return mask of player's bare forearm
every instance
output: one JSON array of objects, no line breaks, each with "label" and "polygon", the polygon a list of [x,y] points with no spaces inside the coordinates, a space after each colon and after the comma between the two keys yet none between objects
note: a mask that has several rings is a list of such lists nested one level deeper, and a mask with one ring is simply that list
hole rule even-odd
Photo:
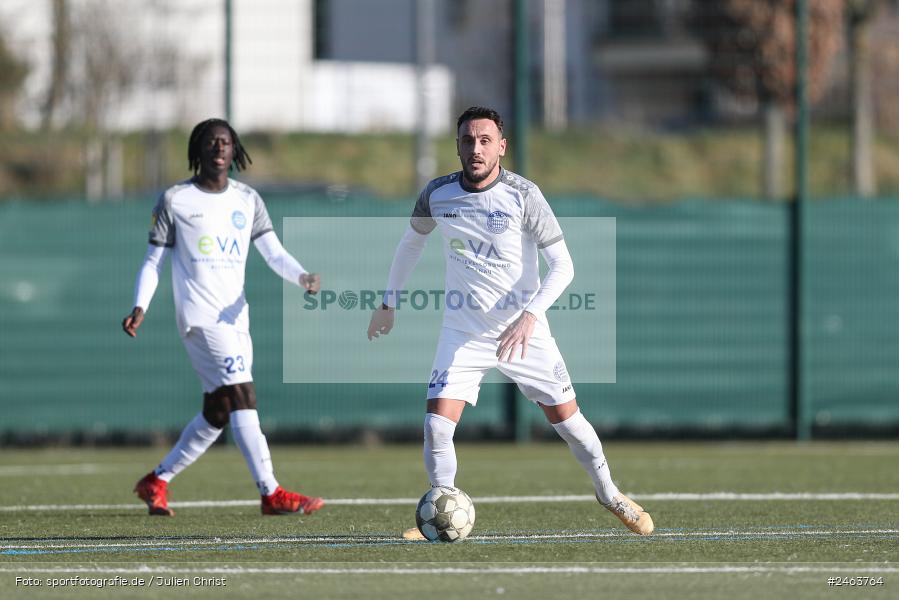
[{"label": "player's bare forearm", "polygon": [[128,316],[126,316],[122,323],[122,327],[125,333],[131,337],[136,337],[137,330],[140,326],[144,318],[144,312],[143,308],[136,306]]}]

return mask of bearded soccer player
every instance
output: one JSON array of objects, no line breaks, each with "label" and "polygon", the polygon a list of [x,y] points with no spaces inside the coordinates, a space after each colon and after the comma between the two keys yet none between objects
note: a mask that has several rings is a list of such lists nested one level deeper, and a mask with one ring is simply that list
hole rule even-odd
[{"label": "bearded soccer player", "polygon": [[148,505],[150,515],[174,516],[167,499],[168,483],[203,454],[214,443],[228,423],[261,496],[262,515],[309,514],[324,506],[323,500],[284,490],[275,478],[267,440],[261,430],[252,375],[253,349],[249,331],[249,316],[244,287],[246,261],[251,241],[277,275],[313,294],[320,289],[320,276],[307,272],[281,245],[260,195],[250,187],[228,177],[232,167],[242,171],[251,160],[234,129],[223,119],[208,119],[194,127],[188,145],[189,166],[195,176],[168,189],[160,197],[154,209],[147,253],[138,274],[133,310],[121,323],[126,334],[135,338],[156,289],[163,263],[172,254],[172,277],[178,331],[204,390],[202,409],[184,429],[178,441],[156,469],[137,482],[134,492]]},{"label": "bearded soccer player", "polygon": [[[574,278],[573,265],[559,223],[536,184],[500,166],[508,142],[503,136],[503,122],[498,112],[481,106],[467,109],[457,120],[457,150],[463,170],[431,181],[421,193],[413,211],[411,221],[396,250],[381,308],[374,310],[368,330],[369,340],[392,331],[399,293],[421,255],[428,235],[436,228],[441,232],[446,260],[446,284],[443,321],[427,392],[427,408],[424,423],[424,462],[431,486],[454,486],[457,467],[453,436],[465,406],[476,404],[481,380],[489,369],[496,368],[513,380],[528,399],[537,404],[592,479],[598,501],[635,533],[648,536],[655,529],[651,517],[642,507],[620,492],[613,481],[597,432],[580,412],[573,387],[545,314]],[[539,279],[538,250],[550,268],[543,281]],[[406,539],[423,539],[419,531],[413,527],[402,534]]]}]

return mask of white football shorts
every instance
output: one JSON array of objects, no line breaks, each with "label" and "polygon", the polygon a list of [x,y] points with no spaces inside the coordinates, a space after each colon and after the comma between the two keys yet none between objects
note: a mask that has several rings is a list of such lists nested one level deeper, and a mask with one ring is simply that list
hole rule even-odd
[{"label": "white football shorts", "polygon": [[525,358],[521,359],[521,346],[517,347],[512,362],[499,362],[496,353],[499,343],[495,340],[448,328],[442,328],[428,384],[427,399],[444,398],[462,400],[474,406],[477,401],[481,381],[489,369],[495,368],[515,382],[523,394],[532,402],[549,406],[562,404],[575,398],[575,392],[563,359],[555,341],[551,335],[530,338]]},{"label": "white football shorts", "polygon": [[210,393],[223,386],[253,381],[251,372],[253,357],[252,341],[248,332],[240,331],[230,326],[219,326],[204,328],[191,328],[182,339],[194,369],[199,376],[205,393]]}]

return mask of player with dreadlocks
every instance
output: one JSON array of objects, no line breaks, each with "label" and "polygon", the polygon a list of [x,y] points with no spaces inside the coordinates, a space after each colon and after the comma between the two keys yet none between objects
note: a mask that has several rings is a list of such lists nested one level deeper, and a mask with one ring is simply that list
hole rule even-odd
[{"label": "player with dreadlocks", "polygon": [[133,309],[121,324],[126,334],[135,338],[156,289],[164,260],[171,253],[174,297],[178,330],[204,391],[202,410],[192,419],[162,463],[138,482],[134,491],[148,506],[150,515],[174,516],[167,499],[168,482],[208,450],[228,423],[260,493],[262,514],[309,514],[324,505],[323,499],[286,491],[275,479],[267,441],[261,430],[252,375],[253,348],[249,332],[248,306],[244,291],[245,266],[251,241],[272,270],[288,281],[314,294],[320,289],[320,276],[307,272],[281,245],[262,199],[254,189],[229,177],[230,169],[243,170],[252,162],[234,129],[223,119],[209,119],[198,124],[192,131],[188,146],[188,162],[194,176],[167,189],[159,198],[152,215],[148,250],[137,277]]},{"label": "player with dreadlocks", "polygon": [[242,144],[237,133],[228,122],[222,119],[212,118],[204,121],[195,126],[191,134],[188,145],[188,153],[189,167],[196,176],[200,173],[201,163],[201,142],[210,130],[214,127],[223,127],[228,130],[233,144],[233,167],[238,171],[245,170],[252,160]]}]

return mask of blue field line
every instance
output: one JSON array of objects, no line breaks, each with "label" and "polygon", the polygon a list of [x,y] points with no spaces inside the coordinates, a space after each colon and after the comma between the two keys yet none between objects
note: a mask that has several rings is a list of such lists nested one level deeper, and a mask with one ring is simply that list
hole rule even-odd
[{"label": "blue field line", "polygon": [[[760,541],[771,542],[796,541],[809,538],[797,536],[772,538],[765,536],[713,536],[699,537],[657,538],[632,536],[617,538],[591,539],[587,538],[569,539],[519,539],[515,540],[499,539],[470,539],[465,541],[466,545],[498,546],[498,545],[521,546],[546,544],[557,545],[588,544],[612,545],[661,542],[666,543],[695,542],[711,542]],[[273,549],[271,545],[261,546],[255,545],[187,547],[115,547],[72,549],[26,550],[8,550],[0,551],[0,555],[9,556],[83,554],[117,554],[157,552],[162,553],[194,553],[216,551],[224,552]],[[364,542],[338,542],[291,544],[280,544],[276,549],[323,548],[346,548],[383,547],[416,544],[440,544],[440,542],[412,542],[398,539],[394,541]],[[875,536],[855,536],[838,538],[842,540],[855,539],[876,540],[888,539],[899,540],[899,536],[877,535]]]},{"label": "blue field line", "polygon": [[[753,532],[811,530],[822,528],[833,527],[828,533],[836,534],[842,531],[860,530],[899,529],[899,522],[885,525],[881,523],[858,523],[833,525],[797,524],[787,524],[760,526],[734,526],[708,527],[700,529],[694,528],[662,527],[656,527],[653,533],[658,534],[695,533],[703,531],[716,531],[737,530],[745,535]],[[577,535],[582,536],[594,535],[607,537],[611,534],[617,534],[623,537],[633,537],[630,533],[624,530],[612,530],[605,528],[593,528],[589,529],[517,529],[491,535],[528,536],[540,535],[555,536]]]},{"label": "blue field line", "polygon": [[[276,547],[272,545],[239,545],[203,546],[190,547],[186,546],[121,547],[84,548],[64,549],[30,549],[22,550],[12,549],[0,551],[0,555],[5,556],[60,555],[69,554],[111,554],[161,552],[180,552],[191,553],[213,551],[237,551],[271,549]],[[398,545],[407,545],[414,542],[398,539],[394,541],[364,542],[343,542],[288,544],[282,543],[275,548],[286,549],[310,547],[323,548],[351,548]]]},{"label": "blue field line", "polygon": [[578,538],[550,538],[516,539],[512,540],[500,538],[493,539],[482,537],[467,540],[466,543],[499,545],[504,544],[514,545],[525,544],[605,544],[609,545],[639,543],[704,542],[710,541],[721,542],[756,541],[776,542],[805,540],[810,541],[820,541],[828,538],[838,540],[862,539],[869,540],[876,539],[899,540],[899,534],[863,533],[842,534],[837,531],[828,536],[813,536],[785,533],[781,535],[772,536],[761,533],[710,533],[706,535],[698,535],[640,536],[624,534],[620,536],[597,538],[582,537]]},{"label": "blue field line", "polygon": [[130,547],[126,548],[120,547],[94,548],[52,549],[47,550],[35,549],[19,550],[13,549],[0,551],[0,555],[14,556],[33,555],[89,554],[94,553],[112,553],[135,552],[139,553],[154,552],[176,552],[181,551],[194,552],[202,550],[228,551],[257,550],[263,547],[256,545],[223,545],[216,547],[211,546],[200,548],[158,546],[154,547]]},{"label": "blue field line", "polygon": [[[899,540],[899,531],[887,531],[875,529],[869,531],[833,530],[809,534],[800,533],[814,527],[809,525],[777,526],[730,532],[723,528],[717,531],[708,531],[671,528],[656,530],[658,535],[645,537],[605,530],[595,531],[592,538],[590,532],[504,533],[484,534],[472,537],[465,541],[465,545],[601,544],[605,545],[643,543],[721,542],[756,541],[776,542],[806,540]],[[11,547],[0,550],[0,555],[7,556],[61,555],[68,554],[112,554],[166,552],[182,552],[187,553],[278,549],[379,547],[429,543],[407,541],[387,535],[362,539],[338,536],[313,536],[289,539],[255,540],[250,543],[240,541],[230,544],[226,542],[213,544],[143,546],[116,544],[69,548],[62,547]],[[169,538],[174,541],[180,538]]]}]

